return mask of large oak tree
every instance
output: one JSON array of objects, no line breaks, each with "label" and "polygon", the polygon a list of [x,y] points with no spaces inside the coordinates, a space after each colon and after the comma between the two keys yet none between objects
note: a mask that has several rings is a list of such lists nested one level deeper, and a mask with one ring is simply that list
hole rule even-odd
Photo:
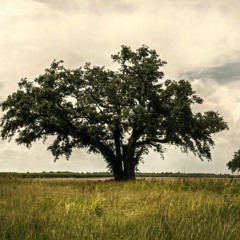
[{"label": "large oak tree", "polygon": [[8,97],[1,105],[4,114],[1,120],[1,135],[3,139],[10,139],[15,135],[15,141],[19,144],[24,144],[29,148],[34,141],[42,139],[46,140],[50,135],[55,137],[52,143],[48,148],[57,159],[61,154],[69,158],[73,148],[85,148],[90,152],[102,155],[106,161],[116,180],[127,180],[135,178],[135,170],[143,156],[152,148],[162,156],[165,144],[178,146],[184,152],[190,151],[200,158],[211,160],[210,150],[214,143],[211,135],[228,128],[226,124],[217,112],[211,111],[203,113],[193,112],[192,105],[203,103],[202,99],[196,95],[188,81],[183,80],[177,81],[163,80],[164,73],[159,69],[167,63],[162,61],[156,52],[144,45],[133,52],[130,47],[122,46],[121,51],[112,57],[113,61],[119,64],[119,68],[115,71],[105,69],[105,67],[91,66],[90,62],[84,66],[73,70],[65,68],[62,61],[54,61],[49,69],[46,69],[44,74],[31,81],[23,78],[19,83],[19,89]]}]

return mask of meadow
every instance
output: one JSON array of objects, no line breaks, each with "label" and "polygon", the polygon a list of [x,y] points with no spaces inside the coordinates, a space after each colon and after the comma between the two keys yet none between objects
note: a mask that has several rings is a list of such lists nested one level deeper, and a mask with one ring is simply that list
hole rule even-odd
[{"label": "meadow", "polygon": [[123,182],[77,179],[50,179],[3,177],[0,180],[0,239],[22,240],[29,239],[49,240],[84,239],[109,240],[113,239],[134,240],[159,240],[163,239],[176,240],[202,239],[207,240],[238,240],[240,235],[240,179],[231,180],[227,178],[161,178],[142,180],[138,180],[134,182]]}]

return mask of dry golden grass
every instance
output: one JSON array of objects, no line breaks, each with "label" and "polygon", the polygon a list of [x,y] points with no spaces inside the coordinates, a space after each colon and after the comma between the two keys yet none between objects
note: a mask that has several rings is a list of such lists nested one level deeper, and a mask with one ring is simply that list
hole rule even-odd
[{"label": "dry golden grass", "polygon": [[15,179],[1,178],[0,183],[0,239],[65,239],[94,239],[98,240],[121,239],[127,240],[134,239],[148,240],[161,239],[195,239],[217,240],[239,239],[240,233],[240,180],[230,183],[229,179],[193,179],[173,178],[153,180],[141,180],[134,182],[88,181],[81,179],[33,179]]}]

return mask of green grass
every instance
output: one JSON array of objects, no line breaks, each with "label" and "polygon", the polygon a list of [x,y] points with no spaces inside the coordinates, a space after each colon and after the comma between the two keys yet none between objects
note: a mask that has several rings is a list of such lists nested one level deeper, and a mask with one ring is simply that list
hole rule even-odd
[{"label": "green grass", "polygon": [[240,235],[240,180],[236,180],[230,183],[229,179],[194,179],[174,178],[117,183],[113,182],[73,180],[31,179],[0,178],[0,239],[18,239],[22,240],[29,239],[53,239],[62,240],[68,239],[72,240],[77,239],[115,240],[122,239],[126,240],[131,239],[142,240],[146,239],[153,240],[168,239],[172,240],[179,239],[186,240],[190,239],[223,240],[238,240]]}]

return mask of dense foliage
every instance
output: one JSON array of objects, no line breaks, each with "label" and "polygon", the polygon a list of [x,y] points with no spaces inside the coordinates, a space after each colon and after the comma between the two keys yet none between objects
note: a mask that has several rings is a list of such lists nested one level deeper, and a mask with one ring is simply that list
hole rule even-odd
[{"label": "dense foliage", "polygon": [[233,173],[236,172],[240,172],[240,148],[238,151],[234,152],[233,159],[227,163],[227,165],[228,169],[232,171]]},{"label": "dense foliage", "polygon": [[1,122],[2,130],[1,134],[3,139],[11,139],[15,134],[17,144],[24,144],[28,147],[37,140],[41,139],[45,140],[48,136],[55,136],[55,140],[48,148],[56,158],[64,154],[69,159],[73,148],[87,148],[89,152],[100,154],[104,157],[116,180],[129,179],[135,179],[135,170],[144,155],[152,148],[162,155],[164,151],[164,144],[174,145],[178,147],[184,152],[192,151],[198,158],[211,160],[210,148],[215,144],[211,135],[228,128],[220,115],[212,110],[204,113],[194,113],[191,108],[193,104],[202,104],[202,99],[196,95],[188,81],[184,80],[177,81],[163,80],[164,73],[159,69],[167,63],[161,60],[155,50],[151,50],[145,45],[135,51],[123,45],[121,51],[111,57],[120,67],[115,71],[108,70],[103,67],[92,66],[89,62],[83,67],[71,70],[64,67],[62,62],[54,61],[49,69],[33,81],[22,79],[16,92],[12,94],[1,104],[2,110],[6,111]]}]

